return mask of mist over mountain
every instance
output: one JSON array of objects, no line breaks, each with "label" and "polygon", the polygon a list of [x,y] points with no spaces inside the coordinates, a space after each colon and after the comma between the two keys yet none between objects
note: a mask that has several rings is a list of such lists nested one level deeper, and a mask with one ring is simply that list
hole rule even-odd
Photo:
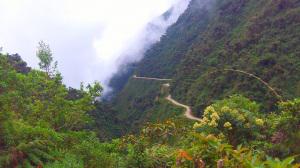
[{"label": "mist over mountain", "polygon": [[[98,1],[92,0],[85,1],[81,0],[74,2],[67,0],[58,0],[50,1],[46,0],[36,1],[2,0],[0,3],[0,22],[6,25],[0,31],[0,44],[5,52],[22,54],[23,59],[31,66],[37,68],[36,48],[38,41],[43,40],[50,44],[54,54],[55,58],[59,63],[58,67],[64,77],[64,82],[69,86],[79,88],[81,82],[89,83],[95,80],[99,80],[108,92],[108,82],[114,73],[116,73],[121,65],[137,61],[143,57],[143,53],[148,46],[159,40],[160,36],[165,33],[166,28],[177,20],[180,14],[185,10],[190,0],[157,0],[151,1],[143,0],[141,1],[137,0],[121,1],[115,0],[111,1],[103,0]],[[169,15],[166,19],[162,15],[169,10]]]},{"label": "mist over mountain", "polygon": [[[130,70],[122,76],[113,77],[113,84],[119,91],[114,102],[116,108],[119,113],[118,117],[131,124],[133,129],[150,120],[158,120],[156,116],[161,116],[161,121],[177,113],[164,114],[165,103],[153,101],[161,94],[159,88],[161,83],[153,81],[141,81],[131,78],[133,74],[144,77],[173,79],[170,83],[170,92],[174,98],[191,106],[195,115],[202,116],[204,108],[218,99],[222,99],[235,94],[241,94],[264,104],[261,111],[277,110],[278,95],[290,99],[300,96],[299,69],[299,32],[298,28],[299,18],[299,1],[263,1],[245,0],[233,1],[227,0],[221,1],[192,0],[188,8],[180,17],[177,22],[168,28],[166,35],[162,36],[160,41],[152,46],[145,54],[144,58],[138,63],[132,65]],[[241,71],[254,75],[269,85],[275,92],[269,90],[265,84]]]},{"label": "mist over mountain", "polygon": [[[113,76],[119,73],[123,73],[127,71],[126,67],[130,64],[138,62],[142,59],[146,50],[155,43],[159,41],[162,35],[164,35],[166,31],[169,26],[176,22],[179,17],[185,10],[189,4],[189,0],[181,0],[174,4],[170,9],[160,16],[155,18],[151,21],[139,32],[135,35],[130,37],[130,39],[122,44],[129,43],[120,53],[115,59],[109,58],[109,62],[105,62],[105,67],[102,71],[105,76],[104,85],[109,86],[110,81]],[[111,90],[108,86],[108,91]]]},{"label": "mist over mountain", "polygon": [[[12,0],[0,0],[0,45],[4,47],[4,52],[0,53],[0,168],[180,168],[299,168],[300,160],[300,0],[294,0],[121,0],[71,0],[30,0],[26,1]],[[34,44],[35,39],[45,39]],[[76,87],[80,80],[85,82]]]}]

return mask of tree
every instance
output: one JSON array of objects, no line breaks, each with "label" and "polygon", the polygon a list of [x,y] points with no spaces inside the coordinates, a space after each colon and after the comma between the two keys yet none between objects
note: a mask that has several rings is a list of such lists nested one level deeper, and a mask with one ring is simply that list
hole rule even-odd
[{"label": "tree", "polygon": [[54,65],[52,65],[53,61],[52,50],[51,52],[50,46],[43,41],[40,41],[38,44],[38,49],[36,54],[40,61],[39,63],[40,69],[44,70],[49,76],[53,76],[56,71],[57,65],[57,61],[54,62]]}]

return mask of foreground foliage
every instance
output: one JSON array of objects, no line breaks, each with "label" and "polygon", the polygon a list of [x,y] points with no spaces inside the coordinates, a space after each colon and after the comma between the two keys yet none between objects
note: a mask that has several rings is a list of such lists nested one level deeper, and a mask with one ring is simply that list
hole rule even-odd
[{"label": "foreground foliage", "polygon": [[[190,121],[178,118],[155,124],[149,124],[136,136],[132,135],[124,137],[119,140],[115,140],[111,144],[117,145],[117,155],[123,159],[118,159],[118,163],[117,167],[178,167],[239,167],[252,168],[257,167],[266,168],[281,167],[279,168],[299,167],[299,157],[296,155],[300,153],[299,147],[299,129],[295,129],[299,127],[300,121],[299,117],[300,113],[299,99],[279,103],[279,110],[268,116],[263,112],[260,111],[261,107],[256,103],[240,95],[235,95],[226,99],[217,102],[206,108],[202,120],[192,125]],[[286,132],[285,129],[294,128],[295,132]],[[278,137],[279,131],[282,137]]]},{"label": "foreground foliage", "polygon": [[14,63],[10,62],[12,56],[0,55],[0,135],[0,167],[79,168],[87,167],[91,168],[134,167],[196,167],[200,168],[207,167],[239,167],[252,168],[256,167],[267,168],[276,167],[280,168],[299,167],[296,163],[299,159],[296,155],[300,153],[299,143],[300,139],[299,127],[300,123],[300,99],[293,100],[279,103],[279,109],[268,115],[261,111],[260,105],[240,95],[235,95],[223,100],[214,103],[206,108],[202,120],[196,123],[180,118],[168,119],[163,122],[154,124],[149,123],[136,135],[130,135],[107,142],[100,142],[94,131],[90,130],[93,120],[89,114],[100,103],[96,101],[102,90],[100,84],[88,85],[85,89],[82,85],[81,90],[67,89],[62,83],[62,79],[59,73],[50,76],[47,72],[29,69],[18,59],[14,59]]},{"label": "foreground foliage", "polygon": [[22,71],[22,68],[18,68],[14,65],[20,65],[18,62],[10,63],[11,57],[6,55],[0,55],[0,124],[0,167],[16,167],[21,165],[25,166],[42,166],[45,162],[53,161],[62,156],[73,147],[74,144],[80,144],[87,140],[96,138],[93,132],[85,130],[88,124],[92,122],[91,118],[87,113],[94,109],[94,102],[96,97],[100,96],[101,87],[97,82],[93,85],[88,85],[86,89],[82,88],[78,92],[81,98],[73,99],[68,99],[68,89],[62,83],[62,78],[58,72],[55,76],[50,76],[47,71],[30,70]]}]

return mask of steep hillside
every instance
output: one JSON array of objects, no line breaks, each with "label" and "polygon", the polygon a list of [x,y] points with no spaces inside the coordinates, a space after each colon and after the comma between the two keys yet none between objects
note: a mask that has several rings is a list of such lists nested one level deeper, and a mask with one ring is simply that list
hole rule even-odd
[{"label": "steep hillside", "polygon": [[[253,74],[270,85],[284,99],[290,99],[300,96],[300,0],[222,0],[210,1],[192,0],[187,10],[174,25],[170,27],[165,36],[146,53],[145,57],[137,66],[135,73],[141,76],[169,78],[175,79],[171,82],[171,94],[179,101],[192,106],[194,113],[200,116],[205,107],[215,101],[236,94],[241,94],[264,104],[262,111],[275,110],[278,99],[263,83],[252,76],[234,71],[229,71],[225,69],[232,69],[241,70]],[[136,114],[136,121],[145,121],[145,111],[150,111],[154,108],[153,101],[158,94],[153,87],[157,87],[161,84],[143,83],[134,80],[130,80],[120,93],[115,103],[120,116],[125,120],[131,121],[130,114]],[[163,110],[160,115],[168,111]],[[146,105],[141,108],[141,104]]]},{"label": "steep hillside", "polygon": [[[131,71],[131,75],[135,74],[143,76],[156,77],[172,77],[176,72],[175,70],[181,60],[191,44],[196,38],[199,31],[204,31],[207,26],[210,13],[208,13],[208,7],[212,6],[208,1],[204,4],[198,4],[194,0],[183,15],[179,17],[178,21],[168,29],[166,35],[162,36],[160,42],[155,44],[147,51],[143,60],[134,66],[135,71]],[[176,116],[182,116],[182,111],[169,103],[160,95],[160,88],[163,82],[155,81],[149,81],[130,79],[116,97],[114,101],[115,108],[119,113],[118,118],[124,122],[130,123],[128,124],[132,126],[132,130],[136,130],[152,118],[152,121],[158,121]],[[118,76],[111,81],[114,83],[122,83],[124,79]],[[128,77],[128,73],[123,75]],[[163,101],[154,101],[159,100]]]},{"label": "steep hillside", "polygon": [[231,68],[238,69],[252,73],[261,78],[272,86],[284,98],[292,98],[300,95],[300,45],[300,1],[290,0],[263,1],[239,0],[241,1],[228,2],[220,6],[220,10],[215,17],[216,21],[212,22],[207,30],[198,36],[199,40],[193,44],[187,53],[176,71],[175,79],[172,90],[176,97],[194,106],[198,113],[208,104],[217,99],[236,93],[241,93],[253,99],[266,103],[266,109],[273,109],[273,103],[279,100],[259,81],[246,75],[223,70],[227,68]]},{"label": "steep hillside", "polygon": [[172,117],[178,116],[182,114],[182,109],[174,106],[162,97],[165,96],[161,91],[161,86],[165,82],[148,80],[130,79],[125,87],[120,94],[116,97],[114,107],[118,112],[116,116],[119,120],[123,122],[127,126],[125,131],[132,131],[137,132],[143,125],[149,121],[155,122],[158,121],[162,121]]},{"label": "steep hillside", "polygon": [[175,70],[192,44],[197,41],[197,37],[200,32],[204,31],[207,27],[213,13],[215,9],[212,9],[213,3],[215,0],[212,1],[208,0],[202,0],[201,3],[197,0],[193,0],[186,11],[178,20],[177,22],[168,29],[166,35],[162,36],[159,43],[156,43],[152,48],[147,51],[143,60],[139,64],[137,70],[138,75],[145,76],[166,77],[170,77],[174,76],[176,72]]}]

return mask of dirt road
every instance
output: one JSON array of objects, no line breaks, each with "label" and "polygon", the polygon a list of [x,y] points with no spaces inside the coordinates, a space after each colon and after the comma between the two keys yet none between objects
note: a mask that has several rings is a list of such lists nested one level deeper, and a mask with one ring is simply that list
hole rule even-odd
[{"label": "dirt road", "polygon": [[[200,121],[200,118],[196,118],[198,117],[193,116],[192,111],[190,106],[182,104],[173,99],[171,95],[168,95],[165,99],[172,103],[173,105],[185,108],[185,110],[184,114],[186,117],[187,118],[193,120]],[[138,79],[150,80],[165,81],[170,81],[173,79],[166,79],[156,78],[142,77],[138,77],[135,75],[134,74],[133,78]],[[164,84],[163,85],[163,86],[168,88],[169,86],[170,88],[170,84],[168,83]]]},{"label": "dirt road", "polygon": [[156,78],[142,77],[138,77],[135,75],[134,74],[133,78],[138,79],[152,80],[163,81],[170,81],[173,79],[168,79]]}]

